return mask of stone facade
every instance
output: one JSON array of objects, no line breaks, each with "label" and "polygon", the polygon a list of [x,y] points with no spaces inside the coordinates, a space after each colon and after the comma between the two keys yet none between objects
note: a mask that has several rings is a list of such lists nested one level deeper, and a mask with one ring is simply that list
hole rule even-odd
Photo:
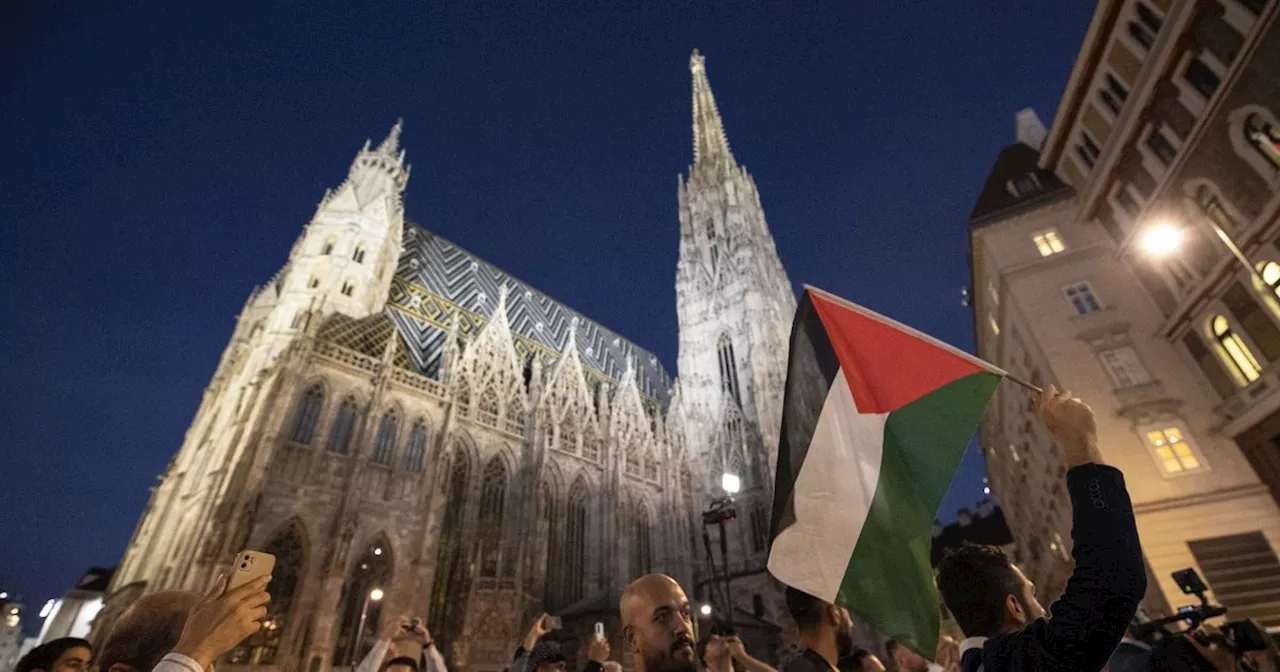
[{"label": "stone facade", "polygon": [[[1172,571],[1195,566],[1233,618],[1252,617],[1271,629],[1279,628],[1280,514],[1275,412],[1280,406],[1280,309],[1275,289],[1280,280],[1280,134],[1273,114],[1280,107],[1273,55],[1280,46],[1276,3],[1245,0],[1106,0],[1100,2],[1050,132],[1029,133],[1001,152],[970,220],[975,323],[979,354],[1034,383],[1063,385],[1089,401],[1098,413],[1103,458],[1125,472],[1151,576],[1147,607],[1156,612],[1192,603],[1169,576]],[[1026,393],[1004,385],[983,425],[981,436],[994,491],[1003,499],[1018,543],[1018,558],[1048,597],[1056,594],[1069,572],[1070,510],[1054,445],[1030,416]],[[1153,255],[1147,237],[1172,229],[1181,231],[1182,245],[1161,258]],[[1216,221],[1252,260],[1241,266],[1215,234],[1210,223]]]},{"label": "stone facade", "polygon": [[155,487],[117,573],[93,636],[100,638],[126,605],[147,592],[164,589],[203,590],[241,548],[263,549],[278,556],[268,627],[230,655],[228,664],[323,672],[358,659],[356,634],[369,589],[382,587],[386,598],[368,606],[368,633],[386,618],[409,612],[423,615],[452,664],[464,670],[501,670],[531,618],[542,610],[566,614],[566,629],[585,633],[592,620],[605,620],[616,633],[616,591],[629,580],[650,570],[670,573],[693,591],[707,575],[697,515],[718,492],[722,470],[743,474],[742,520],[730,523],[731,569],[745,575],[735,599],[763,627],[776,615],[778,593],[763,571],[787,338],[795,301],[767,228],[755,184],[730,156],[700,55],[692,57],[695,157],[688,180],[680,182],[680,253],[676,289],[681,334],[678,384],[668,377],[656,357],[405,218],[402,198],[409,176],[398,123],[380,145],[365,144],[341,186],[326,193],[277,276],[251,293],[182,446]]}]

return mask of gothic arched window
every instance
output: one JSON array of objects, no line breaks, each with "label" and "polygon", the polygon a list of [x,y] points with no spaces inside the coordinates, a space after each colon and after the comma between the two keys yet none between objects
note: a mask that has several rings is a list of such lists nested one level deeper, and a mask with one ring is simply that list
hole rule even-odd
[{"label": "gothic arched window", "polygon": [[756,504],[752,509],[750,517],[752,548],[753,552],[763,552],[767,548],[769,536],[770,521],[762,505]]},{"label": "gothic arched window", "polygon": [[600,459],[600,442],[588,424],[587,428],[582,432],[581,443],[581,453],[584,458],[592,462],[598,462]]},{"label": "gothic arched window", "polygon": [[398,415],[393,408],[385,414],[380,422],[375,439],[375,443],[371,461],[376,464],[390,465],[398,430]]},{"label": "gothic arched window", "polygon": [[499,402],[497,393],[493,386],[489,386],[481,393],[478,404],[478,407],[484,416],[497,417],[499,408]]},{"label": "gothic arched window", "polygon": [[330,427],[327,449],[331,452],[342,454],[348,454],[352,436],[354,432],[357,413],[357,404],[353,397],[348,396],[341,404]]},{"label": "gothic arched window", "polygon": [[1266,261],[1264,262],[1259,262],[1256,267],[1262,280],[1269,289],[1280,299],[1280,264],[1273,261]]},{"label": "gothic arched window", "polygon": [[[351,569],[342,594],[339,635],[334,652],[334,666],[354,665],[362,660],[377,641],[382,602],[369,599],[370,592],[376,588],[386,589],[392,580],[393,562],[390,545],[385,538],[380,536],[366,548]],[[362,614],[365,614],[363,636],[357,636]],[[357,638],[360,640],[360,650],[355,650]]]},{"label": "gothic arched window", "polygon": [[629,475],[639,477],[641,474],[641,458],[639,445],[632,443],[625,446],[625,472]]},{"label": "gothic arched window", "polygon": [[333,236],[329,236],[324,242],[321,249],[321,255],[327,255],[331,254],[333,250],[336,243],[336,238]]},{"label": "gothic arched window", "polygon": [[446,464],[439,472],[447,476],[440,489],[444,491],[446,500],[443,512],[438,544],[437,566],[435,575],[429,626],[432,632],[440,635],[450,628],[449,617],[465,595],[466,568],[470,561],[466,554],[463,536],[463,526],[467,492],[470,480],[470,456],[462,445],[454,447],[451,464]]},{"label": "gothic arched window", "polygon": [[505,576],[507,567],[500,565],[503,537],[502,533],[504,508],[508,477],[505,464],[500,457],[495,456],[486,465],[483,476],[478,522],[478,536],[482,551],[479,576],[489,578],[497,577],[501,569]]},{"label": "gothic arched window", "polygon": [[290,441],[309,446],[314,437],[317,421],[324,402],[324,393],[322,385],[316,384],[305,391],[299,401],[290,435]]},{"label": "gothic arched window", "polygon": [[290,623],[291,609],[301,577],[305,575],[305,542],[299,521],[294,521],[270,540],[262,550],[274,556],[276,561],[267,590],[271,597],[261,629],[248,638],[229,654],[230,662],[258,665],[274,665],[280,643]]},{"label": "gothic arched window", "polygon": [[728,334],[722,334],[717,345],[717,351],[722,391],[728,392],[737,403],[741,405],[737,367],[737,363],[732,342]]},{"label": "gothic arched window", "polygon": [[1217,315],[1211,318],[1210,323],[1213,335],[1222,350],[1224,361],[1236,375],[1238,382],[1243,386],[1260,378],[1261,368],[1257,360],[1239,335],[1235,333],[1226,317],[1222,315]]},{"label": "gothic arched window", "polygon": [[1234,220],[1226,210],[1215,192],[1207,186],[1202,185],[1195,190],[1195,201],[1203,213],[1209,217],[1226,231],[1231,232],[1235,230],[1236,224]]},{"label": "gothic arched window", "polygon": [[1246,140],[1263,158],[1273,171],[1280,171],[1280,130],[1257,113],[1252,113],[1244,120],[1243,131]]},{"label": "gothic arched window", "polygon": [[633,512],[631,535],[632,539],[631,548],[632,552],[631,561],[631,578],[635,578],[649,573],[652,568],[650,523],[648,509],[638,500],[633,507]]},{"label": "gothic arched window", "polygon": [[362,263],[364,259],[365,255],[365,250],[362,244],[355,249],[352,258],[356,263]]},{"label": "gothic arched window", "polygon": [[407,445],[403,461],[403,468],[410,472],[422,472],[424,464],[424,458],[427,439],[427,430],[425,421],[420,419],[413,426]]},{"label": "gothic arched window", "polygon": [[565,570],[562,555],[563,551],[562,528],[557,503],[549,483],[544,482],[541,489],[539,507],[539,530],[544,531],[546,544],[545,567],[544,604],[549,611],[566,605],[563,597]]},{"label": "gothic arched window", "polygon": [[565,537],[563,571],[562,576],[566,579],[564,603],[571,603],[584,598],[586,586],[585,575],[587,567],[587,503],[588,495],[585,483],[579,479],[571,489],[566,506],[564,532]]}]

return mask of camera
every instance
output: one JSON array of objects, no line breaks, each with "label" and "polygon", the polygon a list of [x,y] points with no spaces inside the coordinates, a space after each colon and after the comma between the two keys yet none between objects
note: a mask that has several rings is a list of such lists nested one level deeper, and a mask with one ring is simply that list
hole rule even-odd
[{"label": "camera", "polygon": [[[1200,629],[1206,620],[1227,615],[1227,609],[1220,605],[1211,604],[1205,594],[1208,588],[1193,567],[1172,572],[1172,577],[1185,594],[1197,596],[1200,604],[1178,608],[1177,614],[1133,625],[1133,632],[1135,637],[1154,647],[1167,644],[1178,635],[1190,635],[1202,646],[1216,644],[1232,652],[1240,663],[1243,669],[1252,669],[1244,659],[1244,653],[1268,649],[1266,636],[1252,620],[1247,619],[1225,622],[1220,628],[1221,634],[1209,634]],[[1165,626],[1180,624],[1186,628],[1170,632]]]}]

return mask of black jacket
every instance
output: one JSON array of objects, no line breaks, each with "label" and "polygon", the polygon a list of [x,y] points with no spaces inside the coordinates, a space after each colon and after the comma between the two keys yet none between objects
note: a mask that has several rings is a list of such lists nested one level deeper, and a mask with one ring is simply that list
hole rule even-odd
[{"label": "black jacket", "polygon": [[820,654],[808,648],[799,651],[783,663],[777,672],[833,672],[832,666]]},{"label": "black jacket", "polygon": [[1069,469],[1066,483],[1073,507],[1073,555],[1076,567],[1062,595],[1050,608],[1050,619],[1038,619],[1019,632],[991,636],[981,649],[968,650],[962,661],[963,672],[973,672],[980,664],[985,672],[998,672],[1032,670],[1100,671],[1117,646],[1135,614],[1146,587],[1146,573],[1132,508],[1120,470],[1103,465],[1089,464]]}]

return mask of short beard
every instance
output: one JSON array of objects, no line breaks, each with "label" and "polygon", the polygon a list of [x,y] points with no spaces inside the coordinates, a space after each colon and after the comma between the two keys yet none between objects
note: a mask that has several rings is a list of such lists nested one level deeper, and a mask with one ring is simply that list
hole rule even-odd
[{"label": "short beard", "polygon": [[644,667],[645,672],[698,672],[698,662],[694,657],[687,660],[679,658],[668,651],[659,656],[645,656]]},{"label": "short beard", "polygon": [[851,633],[846,631],[841,631],[836,634],[837,653],[839,658],[845,658],[852,655],[856,647]]}]

